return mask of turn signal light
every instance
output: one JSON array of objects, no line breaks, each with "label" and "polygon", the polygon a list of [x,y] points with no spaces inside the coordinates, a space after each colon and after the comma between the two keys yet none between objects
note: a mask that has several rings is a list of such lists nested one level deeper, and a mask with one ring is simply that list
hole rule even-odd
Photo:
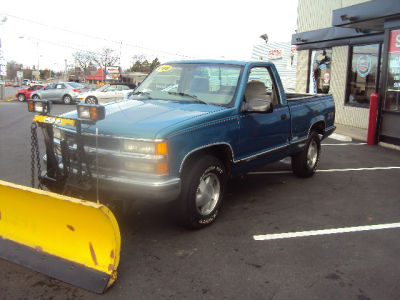
[{"label": "turn signal light", "polygon": [[156,174],[161,175],[168,174],[168,171],[169,167],[167,162],[161,162],[156,164]]},{"label": "turn signal light", "polygon": [[161,155],[167,155],[168,153],[167,142],[160,142],[156,144],[156,154]]}]

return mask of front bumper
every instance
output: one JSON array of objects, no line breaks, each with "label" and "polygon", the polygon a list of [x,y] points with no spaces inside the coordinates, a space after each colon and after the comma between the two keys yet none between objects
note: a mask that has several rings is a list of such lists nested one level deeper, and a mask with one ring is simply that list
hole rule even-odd
[{"label": "front bumper", "polygon": [[[92,180],[81,185],[75,183],[72,185],[73,189],[93,193],[98,189],[101,195],[105,195],[109,198],[132,200],[141,199],[153,202],[158,202],[163,203],[170,202],[178,198],[181,191],[181,182],[180,178],[132,178],[114,177],[101,174],[97,177],[97,173],[92,173]],[[41,182],[52,190],[59,185],[58,184],[55,179],[50,177],[42,173]],[[91,186],[89,190],[87,190],[87,185]]]}]

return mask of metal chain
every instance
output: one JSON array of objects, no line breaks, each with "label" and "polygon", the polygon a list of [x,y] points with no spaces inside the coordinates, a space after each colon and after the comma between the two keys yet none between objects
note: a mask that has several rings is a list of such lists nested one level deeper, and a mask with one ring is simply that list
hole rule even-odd
[{"label": "metal chain", "polygon": [[37,134],[37,123],[33,122],[31,126],[31,186],[35,188],[35,162],[36,160],[36,164],[38,183],[38,187],[39,189],[43,189],[42,185],[40,181],[41,170],[40,157],[38,141]]}]

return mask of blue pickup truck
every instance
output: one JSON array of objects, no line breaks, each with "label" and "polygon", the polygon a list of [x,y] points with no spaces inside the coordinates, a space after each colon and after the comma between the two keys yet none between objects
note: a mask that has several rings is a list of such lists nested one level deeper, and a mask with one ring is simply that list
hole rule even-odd
[{"label": "blue pickup truck", "polygon": [[[318,165],[321,150],[320,141],[334,131],[335,108],[332,96],[291,93],[285,93],[275,66],[268,62],[258,62],[196,60],[171,62],[157,67],[126,100],[105,105],[105,118],[93,125],[82,125],[84,150],[95,184],[96,180],[101,193],[124,195],[131,199],[138,198],[159,201],[173,201],[182,223],[193,228],[200,228],[212,223],[217,217],[228,179],[233,176],[243,174],[266,164],[290,156],[292,160],[292,170],[297,176],[308,177],[314,174]],[[55,153],[59,158],[59,165],[62,169],[62,140],[73,152],[76,132],[71,126],[54,126]],[[76,112],[69,112],[62,117],[76,118]],[[55,179],[47,176],[48,182],[54,183]]]}]

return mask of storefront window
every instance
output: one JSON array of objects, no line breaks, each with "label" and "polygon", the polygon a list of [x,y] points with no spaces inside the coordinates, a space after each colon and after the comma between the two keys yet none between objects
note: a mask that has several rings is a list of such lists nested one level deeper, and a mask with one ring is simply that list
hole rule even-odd
[{"label": "storefront window", "polygon": [[313,50],[311,54],[311,59],[310,72],[308,92],[311,93],[322,93],[326,94],[329,93],[330,87],[331,71],[332,49],[324,49],[322,50]]},{"label": "storefront window", "polygon": [[400,30],[394,30],[390,32],[388,55],[388,72],[385,96],[384,110],[391,111],[400,112]]},{"label": "storefront window", "polygon": [[380,61],[379,57],[381,44],[369,44],[371,45],[354,46],[352,47],[351,62],[351,68],[348,83],[348,94],[346,99],[346,103],[356,105],[369,106],[370,96],[372,92],[378,92],[379,86],[378,77],[380,66]]}]

